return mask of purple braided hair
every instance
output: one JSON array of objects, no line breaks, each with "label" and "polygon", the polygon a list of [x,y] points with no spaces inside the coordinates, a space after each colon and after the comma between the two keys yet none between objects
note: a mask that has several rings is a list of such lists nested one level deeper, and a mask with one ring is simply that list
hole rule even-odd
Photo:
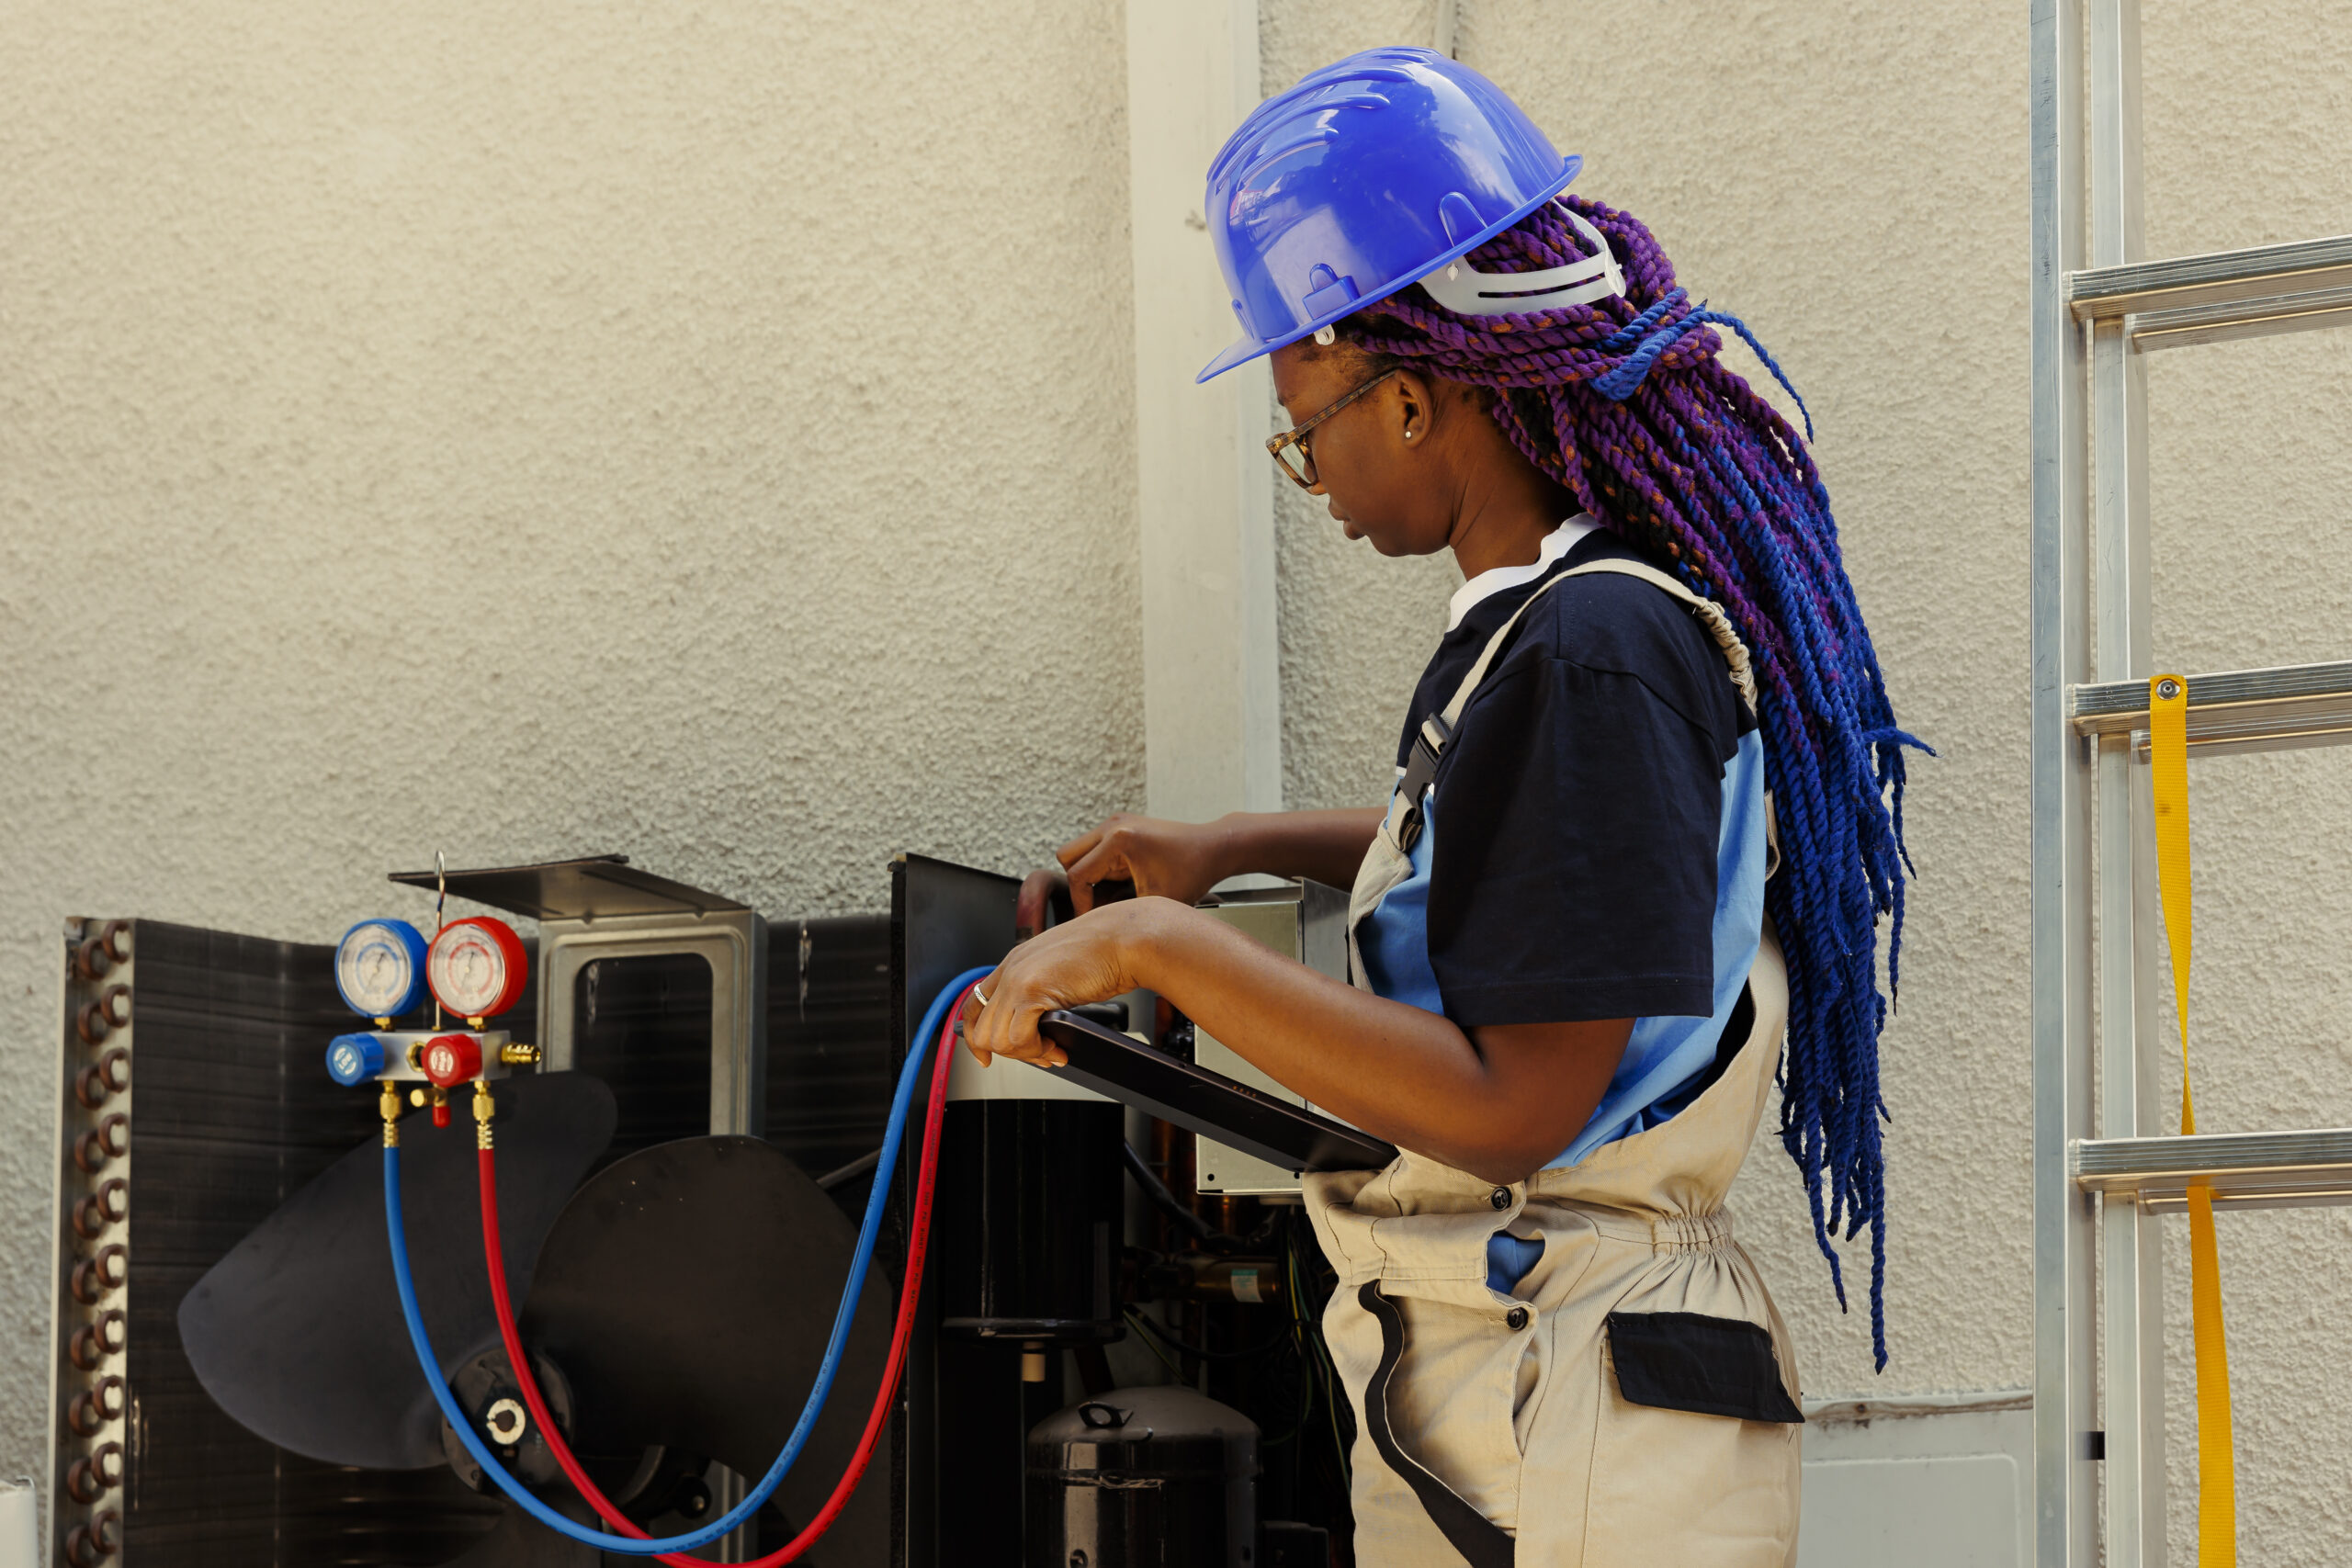
[{"label": "purple braided hair", "polygon": [[[1740,321],[1690,301],[1650,231],[1633,217],[1587,198],[1561,197],[1610,242],[1627,276],[1627,297],[1501,317],[1455,315],[1414,286],[1339,323],[1342,338],[1380,363],[1425,367],[1447,379],[1495,389],[1492,416],[1516,448],[1570,491],[1584,509],[1724,607],[1754,656],[1768,779],[1777,803],[1784,862],[1766,897],[1790,964],[1791,1013],[1782,1064],[1781,1139],[1804,1179],[1817,1238],[1842,1307],[1845,1283],[1831,1232],[1871,1226],[1871,1318],[1875,1362],[1884,1368],[1884,1190],[1877,1043],[1890,1003],[1877,989],[1875,925],[1888,917],[1887,996],[1897,994],[1907,857],[1903,843],[1904,747],[1928,748],[1895,726],[1874,650],[1843,567],[1829,501],[1803,437],[1741,378],[1720,363],[1721,326],[1739,333],[1785,388],[1787,378]],[[1586,254],[1575,231],[1550,203],[1464,258],[1483,272],[1529,271],[1567,265]]]}]

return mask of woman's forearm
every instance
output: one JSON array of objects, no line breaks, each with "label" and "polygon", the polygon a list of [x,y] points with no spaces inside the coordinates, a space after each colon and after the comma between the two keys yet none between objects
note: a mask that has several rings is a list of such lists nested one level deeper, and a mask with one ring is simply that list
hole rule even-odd
[{"label": "woman's forearm", "polygon": [[1385,816],[1380,807],[1271,813],[1231,813],[1212,824],[1221,834],[1219,878],[1252,873],[1285,877],[1304,877],[1344,889],[1352,886],[1358,868]]},{"label": "woman's forearm", "polygon": [[1443,1016],[1360,991],[1281,956],[1214,918],[1163,899],[1137,901],[1125,939],[1123,965],[1137,983],[1169,998],[1203,1030],[1308,1100],[1374,1134],[1496,1181],[1519,1180],[1556,1155],[1591,1115],[1623,1049],[1628,1021],[1525,1026],[1469,1035]]}]

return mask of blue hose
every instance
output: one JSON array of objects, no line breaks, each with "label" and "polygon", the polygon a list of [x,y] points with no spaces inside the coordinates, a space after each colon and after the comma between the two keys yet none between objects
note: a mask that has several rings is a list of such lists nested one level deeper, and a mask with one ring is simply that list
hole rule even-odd
[{"label": "blue hose", "polygon": [[441,1371],[419,1309],[405,1238],[398,1146],[384,1148],[386,1207],[394,1274],[405,1324],[425,1380],[447,1421],[484,1472],[506,1495],[542,1524],[572,1540],[607,1551],[640,1555],[689,1551],[718,1540],[750,1519],[778,1486],[797,1458],[829,1396],[862,1293],[888,1195],[889,1182],[922,1069],[951,1003],[965,987],[991,973],[987,965],[967,970],[948,984],[930,1005],[910,1047],[896,1089],[858,1241],[829,1342],[798,1422],[771,1469],[741,1504],[713,1522],[688,1533],[660,1540],[639,1540],[581,1527],[541,1501],[505,1470],[458,1404]]}]

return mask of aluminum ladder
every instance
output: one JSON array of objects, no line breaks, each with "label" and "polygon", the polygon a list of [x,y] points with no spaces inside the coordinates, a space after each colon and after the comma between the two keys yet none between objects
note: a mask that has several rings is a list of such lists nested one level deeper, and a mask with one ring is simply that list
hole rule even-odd
[{"label": "aluminum ladder", "polygon": [[[2160,1216],[2183,1210],[2189,1179],[2210,1181],[2217,1209],[2352,1202],[2352,1129],[2166,1137],[2158,1017],[2157,886],[2145,752],[2150,592],[2143,355],[2154,350],[2352,321],[2352,236],[2152,262],[2142,259],[2139,0],[2031,0],[2032,716],[2030,919],[2035,1290],[2036,1552],[2037,1568],[2155,1568],[2165,1557]],[[2352,741],[2352,662],[2189,676],[2189,756]]]}]

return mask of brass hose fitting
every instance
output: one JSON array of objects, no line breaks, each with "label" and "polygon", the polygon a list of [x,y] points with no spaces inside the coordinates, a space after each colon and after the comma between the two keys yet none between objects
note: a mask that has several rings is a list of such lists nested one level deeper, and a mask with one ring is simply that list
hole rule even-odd
[{"label": "brass hose fitting", "polygon": [[493,1147],[492,1124],[494,1114],[494,1102],[488,1080],[477,1079],[474,1084],[474,1113],[478,1125],[477,1131],[478,1149],[490,1150]]}]

